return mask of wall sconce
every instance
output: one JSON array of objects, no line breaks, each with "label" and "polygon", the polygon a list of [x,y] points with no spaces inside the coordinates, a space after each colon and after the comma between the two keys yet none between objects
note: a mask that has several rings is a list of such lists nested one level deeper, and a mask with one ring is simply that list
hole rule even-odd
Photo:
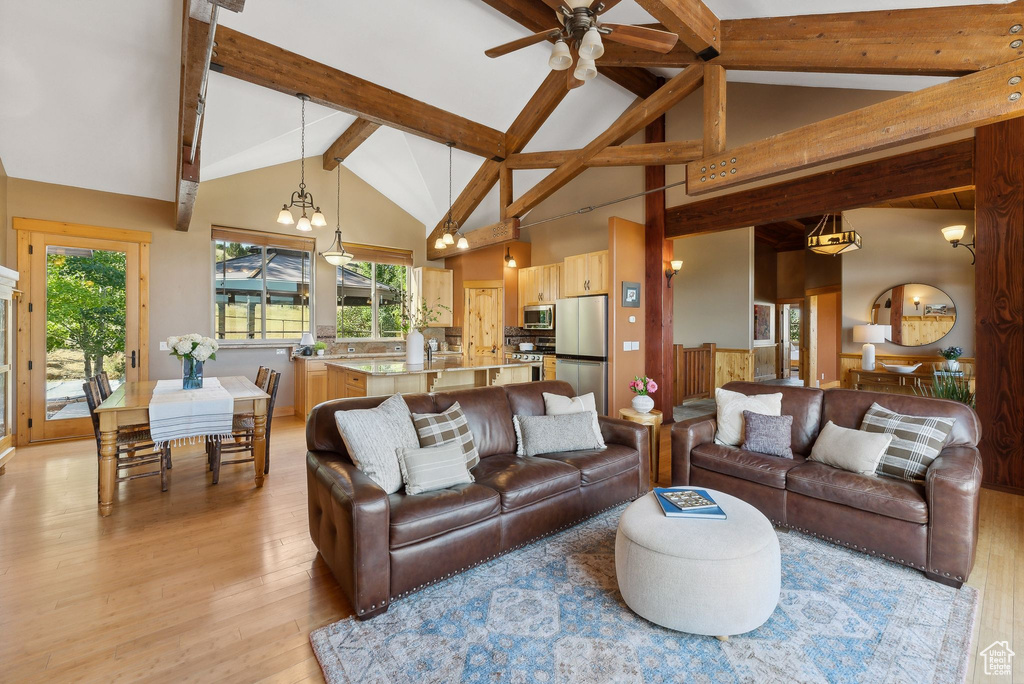
[{"label": "wall sconce", "polygon": [[912,299],[916,310],[920,310],[920,297],[916,296]]},{"label": "wall sconce", "polygon": [[517,264],[515,258],[510,254],[508,246],[506,248],[506,254],[504,258],[505,264],[507,268],[516,268]]},{"label": "wall sconce", "polygon": [[672,277],[680,271],[683,265],[683,260],[671,260],[670,263],[671,268],[666,269],[665,273],[667,280],[666,286],[669,287],[671,284]]},{"label": "wall sconce", "polygon": [[[966,225],[952,225],[941,229],[943,237],[951,244],[953,248],[960,246],[966,231]],[[962,246],[966,247],[970,252],[972,256],[972,260],[971,264],[974,265],[976,261],[976,255],[974,250],[975,246],[975,241],[968,243],[962,243]]]}]

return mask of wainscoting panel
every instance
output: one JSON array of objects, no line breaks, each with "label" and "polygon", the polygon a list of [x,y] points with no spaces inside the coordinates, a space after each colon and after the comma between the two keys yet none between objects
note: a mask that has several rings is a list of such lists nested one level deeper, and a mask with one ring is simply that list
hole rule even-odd
[{"label": "wainscoting panel", "polygon": [[773,379],[777,377],[777,368],[778,346],[777,344],[762,346],[758,346],[754,348],[754,379],[760,381],[762,380]]},{"label": "wainscoting panel", "polygon": [[754,377],[754,350],[748,349],[726,349],[718,348],[716,352],[715,387],[720,387],[732,381],[752,381]]}]

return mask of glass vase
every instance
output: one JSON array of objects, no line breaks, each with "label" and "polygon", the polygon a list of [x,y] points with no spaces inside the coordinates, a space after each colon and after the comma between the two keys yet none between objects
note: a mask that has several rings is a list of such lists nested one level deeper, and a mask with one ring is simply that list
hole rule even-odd
[{"label": "glass vase", "polygon": [[183,367],[182,373],[183,381],[183,389],[187,390],[192,389],[198,389],[203,387],[203,362],[194,359],[190,357],[185,357],[182,359]]}]

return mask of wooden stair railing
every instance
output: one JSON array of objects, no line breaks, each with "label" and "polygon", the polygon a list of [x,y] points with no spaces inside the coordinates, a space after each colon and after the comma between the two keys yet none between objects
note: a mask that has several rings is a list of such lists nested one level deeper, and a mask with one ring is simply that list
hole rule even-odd
[{"label": "wooden stair railing", "polygon": [[705,343],[699,347],[693,348],[687,348],[682,345],[674,345],[675,371],[675,388],[674,405],[679,405],[688,400],[700,398],[713,398],[715,385],[715,365],[716,345],[712,343]]}]

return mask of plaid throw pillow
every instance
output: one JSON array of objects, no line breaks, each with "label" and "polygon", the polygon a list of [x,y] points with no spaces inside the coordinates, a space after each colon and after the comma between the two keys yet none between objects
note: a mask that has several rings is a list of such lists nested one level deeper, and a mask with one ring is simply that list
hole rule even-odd
[{"label": "plaid throw pillow", "polygon": [[869,432],[891,434],[893,437],[876,470],[876,474],[888,476],[914,482],[924,482],[926,473],[933,460],[937,457],[948,439],[956,418],[910,416],[899,414],[874,403],[864,417],[860,430]]},{"label": "plaid throw pillow", "polygon": [[424,448],[451,443],[457,443],[461,445],[465,458],[467,468],[472,468],[479,463],[479,454],[469,428],[467,418],[457,402],[441,414],[412,414],[413,421],[419,440],[420,447]]}]

